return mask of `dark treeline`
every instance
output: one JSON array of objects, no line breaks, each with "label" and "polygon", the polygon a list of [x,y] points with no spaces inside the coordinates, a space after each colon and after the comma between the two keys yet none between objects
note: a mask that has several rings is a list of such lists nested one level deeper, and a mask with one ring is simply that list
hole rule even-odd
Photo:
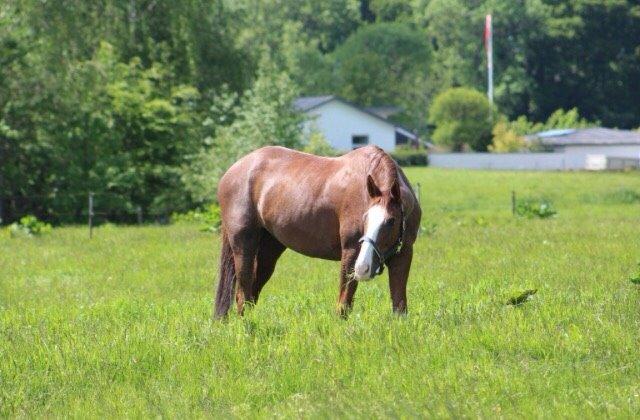
[{"label": "dark treeline", "polygon": [[76,221],[83,216],[88,192],[93,190],[113,220],[132,220],[139,205],[146,214],[165,214],[197,207],[213,199],[216,178],[232,159],[256,146],[273,143],[303,147],[298,118],[287,105],[295,95],[335,93],[363,105],[397,105],[404,110],[396,119],[427,136],[428,106],[436,94],[450,87],[465,86],[485,91],[486,75],[482,39],[484,14],[494,14],[495,90],[497,110],[511,119],[524,115],[531,121],[544,121],[555,109],[577,107],[583,117],[610,126],[629,128],[640,126],[640,2],[629,0],[351,0],[171,0],[58,0],[4,0],[0,6],[0,198],[4,223],[29,213],[57,222]]}]

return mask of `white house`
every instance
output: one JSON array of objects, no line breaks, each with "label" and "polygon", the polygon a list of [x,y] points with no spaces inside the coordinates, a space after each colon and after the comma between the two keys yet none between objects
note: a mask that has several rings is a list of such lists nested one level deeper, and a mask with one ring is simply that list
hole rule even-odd
[{"label": "white house", "polygon": [[418,143],[418,137],[408,130],[393,123],[386,119],[389,112],[385,107],[384,112],[376,113],[374,109],[365,109],[351,103],[339,97],[331,95],[326,96],[300,97],[293,102],[296,109],[306,114],[308,118],[305,124],[305,131],[317,130],[321,132],[335,150],[346,151],[369,144],[377,145],[386,151],[393,151],[397,144]]}]

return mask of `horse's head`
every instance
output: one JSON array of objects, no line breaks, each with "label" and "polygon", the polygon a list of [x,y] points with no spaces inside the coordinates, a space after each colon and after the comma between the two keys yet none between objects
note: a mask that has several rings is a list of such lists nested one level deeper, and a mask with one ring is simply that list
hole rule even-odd
[{"label": "horse's head", "polygon": [[401,246],[404,229],[404,217],[400,189],[397,178],[390,189],[383,191],[376,184],[372,177],[368,174],[367,181],[367,187],[369,199],[368,209],[363,217],[364,225],[364,235],[360,240],[362,245],[354,267],[354,275],[357,280],[367,280],[372,278],[376,275],[381,274],[386,260],[396,254]]}]

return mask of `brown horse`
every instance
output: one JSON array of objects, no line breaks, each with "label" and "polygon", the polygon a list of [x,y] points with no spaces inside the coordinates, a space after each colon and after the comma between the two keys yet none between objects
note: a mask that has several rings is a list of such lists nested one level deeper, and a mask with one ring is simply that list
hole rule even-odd
[{"label": "brown horse", "polygon": [[338,305],[340,314],[345,317],[351,308],[358,283],[382,273],[385,264],[389,269],[389,282],[393,311],[404,314],[407,309],[406,286],[421,215],[419,204],[404,174],[388,154],[378,147],[368,145],[336,158],[320,157],[280,147],[264,147],[249,154],[235,163],[220,180],[218,194],[222,217],[222,248],[220,260],[220,274],[215,306],[215,317],[224,317],[229,310],[235,288],[237,310],[242,315],[246,301],[255,304],[262,289],[273,273],[277,261],[286,248],[311,257],[341,261],[340,286]]}]

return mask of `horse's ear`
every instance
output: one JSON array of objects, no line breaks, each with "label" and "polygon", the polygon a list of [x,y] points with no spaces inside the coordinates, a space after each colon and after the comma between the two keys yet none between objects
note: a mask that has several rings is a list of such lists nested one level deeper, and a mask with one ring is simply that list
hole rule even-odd
[{"label": "horse's ear", "polygon": [[401,199],[401,192],[399,183],[398,179],[396,179],[393,184],[391,188],[391,196],[400,201]]},{"label": "horse's ear", "polygon": [[367,189],[370,197],[373,198],[378,197],[382,195],[380,190],[373,179],[371,175],[367,175]]}]

